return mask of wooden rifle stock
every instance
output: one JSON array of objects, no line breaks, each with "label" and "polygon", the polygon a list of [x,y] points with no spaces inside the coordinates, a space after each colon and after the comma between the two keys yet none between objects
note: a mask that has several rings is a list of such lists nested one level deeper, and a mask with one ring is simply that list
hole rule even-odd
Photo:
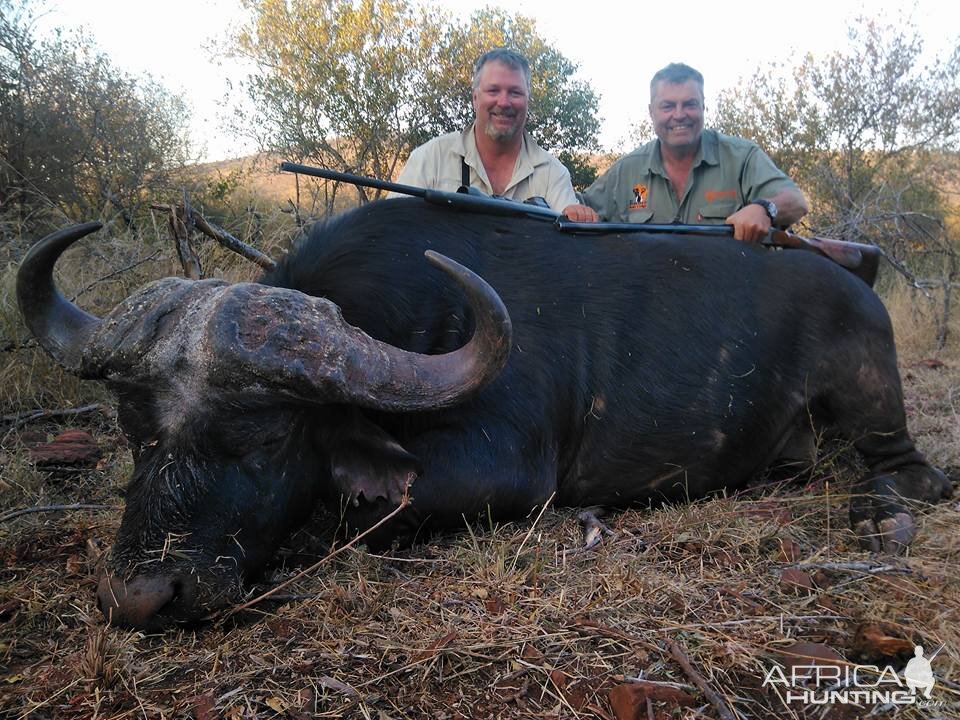
[{"label": "wooden rifle stock", "polygon": [[764,245],[778,247],[801,249],[816,252],[839,264],[866,282],[872,288],[878,275],[879,263],[883,253],[878,246],[821,237],[805,237],[781,230],[771,230],[767,239],[763,240]]}]

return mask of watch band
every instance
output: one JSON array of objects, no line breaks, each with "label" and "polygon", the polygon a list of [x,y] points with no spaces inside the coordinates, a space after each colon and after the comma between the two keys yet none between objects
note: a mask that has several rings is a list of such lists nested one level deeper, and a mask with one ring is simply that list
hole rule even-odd
[{"label": "watch band", "polygon": [[773,201],[765,199],[759,198],[751,201],[749,204],[754,204],[759,205],[764,208],[764,209],[772,223],[775,219],[778,211],[777,205]]}]

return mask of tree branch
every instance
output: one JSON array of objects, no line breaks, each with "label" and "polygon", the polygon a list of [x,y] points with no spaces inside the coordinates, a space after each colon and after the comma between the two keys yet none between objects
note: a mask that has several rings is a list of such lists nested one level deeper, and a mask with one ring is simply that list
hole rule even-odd
[{"label": "tree branch", "polygon": [[36,420],[45,419],[56,417],[73,416],[93,412],[102,411],[109,415],[111,410],[107,406],[100,404],[90,404],[76,408],[72,408],[52,410],[38,410],[4,416],[0,417],[0,421],[7,423],[11,423],[13,428]]}]

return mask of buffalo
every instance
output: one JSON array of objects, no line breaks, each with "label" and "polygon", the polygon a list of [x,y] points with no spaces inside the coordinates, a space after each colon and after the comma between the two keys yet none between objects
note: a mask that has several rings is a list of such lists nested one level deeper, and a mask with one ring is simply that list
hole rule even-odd
[{"label": "buffalo", "polygon": [[100,608],[115,623],[149,630],[195,620],[238,597],[283,541],[322,502],[339,506],[351,530],[367,529],[395,511],[407,491],[412,502],[368,536],[370,544],[408,543],[482,515],[501,520],[523,517],[552,498],[558,505],[615,507],[692,497],[742,486],[812,432],[827,431],[852,441],[868,468],[849,507],[852,527],[866,549],[901,552],[914,537],[913,506],[948,496],[952,484],[918,452],[907,431],[892,329],[885,308],[867,284],[819,255],[744,245],[729,238],[661,233],[570,235],[541,220],[463,213],[410,198],[374,202],[319,224],[255,284],[169,278],[143,286],[101,320],[62,298],[51,276],[58,257],[72,243],[97,229],[96,223],[67,228],[40,241],[22,262],[16,291],[27,325],[47,351],[73,373],[106,382],[117,394],[119,422],[133,449],[134,466],[121,525],[97,593]]}]

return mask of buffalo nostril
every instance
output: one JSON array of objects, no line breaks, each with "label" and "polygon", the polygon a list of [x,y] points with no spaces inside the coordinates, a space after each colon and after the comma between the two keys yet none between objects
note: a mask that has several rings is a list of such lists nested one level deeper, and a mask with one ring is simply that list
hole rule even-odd
[{"label": "buffalo nostril", "polygon": [[144,630],[156,629],[164,624],[159,617],[159,612],[175,598],[177,583],[174,577],[161,575],[153,576],[138,576],[126,581],[108,574],[103,576],[99,583],[97,593],[98,606],[110,624]]}]

